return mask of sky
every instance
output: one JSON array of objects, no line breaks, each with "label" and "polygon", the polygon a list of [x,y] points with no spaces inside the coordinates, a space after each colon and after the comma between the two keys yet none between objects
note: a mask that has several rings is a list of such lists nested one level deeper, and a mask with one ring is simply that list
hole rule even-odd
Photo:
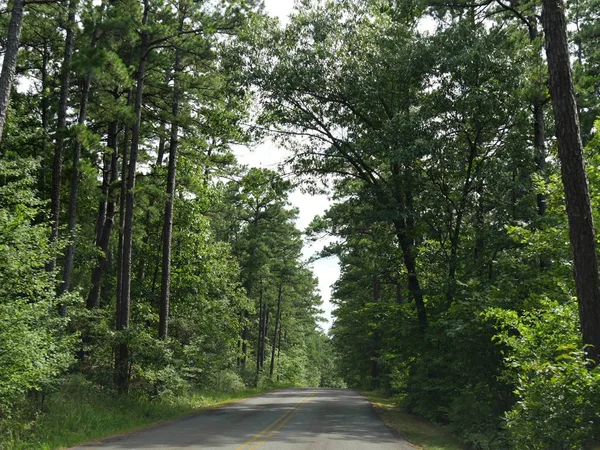
[{"label": "sky", "polygon": [[[340,272],[337,258],[318,259],[313,264],[313,271],[319,281],[319,290],[323,299],[324,321],[320,326],[327,332],[332,325],[332,306],[330,302],[331,294],[331,286],[337,279]],[[268,141],[252,149],[246,148],[236,148],[236,154],[240,163],[253,167],[261,167],[277,171],[279,164],[290,154],[284,149],[279,147],[273,142]],[[322,215],[331,203],[326,196],[304,194],[297,190],[290,197],[291,204],[299,209],[299,217],[296,224],[300,230],[304,230],[316,215]],[[281,22],[286,23],[288,14],[293,10],[294,0],[264,0],[266,11],[271,15],[279,17]],[[321,249],[328,242],[320,241],[312,245],[305,245],[304,252],[304,257],[308,259]]]},{"label": "sky", "polygon": [[292,10],[294,5],[294,0],[264,0],[265,6],[266,11],[271,15],[278,17],[284,24],[287,20],[287,17]]}]

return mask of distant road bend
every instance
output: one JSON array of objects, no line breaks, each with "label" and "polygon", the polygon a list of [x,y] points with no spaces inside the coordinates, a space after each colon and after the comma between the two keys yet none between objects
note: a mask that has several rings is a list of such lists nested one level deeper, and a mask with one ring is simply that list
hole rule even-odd
[{"label": "distant road bend", "polygon": [[415,450],[413,446],[390,431],[377,416],[366,399],[355,391],[340,389],[285,389],[241,401],[236,403],[123,436],[119,436],[75,448],[80,450],[97,448],[107,450],[146,449],[174,450],[179,449],[266,450],[292,449],[331,450],[375,450]]}]

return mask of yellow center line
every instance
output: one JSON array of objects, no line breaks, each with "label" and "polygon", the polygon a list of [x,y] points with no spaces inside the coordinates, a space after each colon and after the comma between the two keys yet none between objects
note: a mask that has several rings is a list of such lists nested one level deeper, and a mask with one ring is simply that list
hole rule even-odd
[{"label": "yellow center line", "polygon": [[242,450],[256,441],[260,440],[248,450],[253,450],[257,448],[269,439],[274,434],[286,425],[291,418],[291,415],[303,404],[318,392],[314,391],[299,402],[295,406],[250,439],[236,449],[237,450]]}]

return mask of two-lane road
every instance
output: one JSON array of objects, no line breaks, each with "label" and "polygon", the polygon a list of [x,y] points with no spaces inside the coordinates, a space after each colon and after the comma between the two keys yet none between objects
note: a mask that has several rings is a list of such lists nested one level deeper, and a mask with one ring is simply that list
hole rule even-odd
[{"label": "two-lane road", "polygon": [[99,448],[107,450],[140,449],[159,449],[164,450],[187,449],[266,450],[298,450],[302,449],[321,450],[339,449],[350,450],[367,450],[371,449],[392,450],[415,450],[413,446],[395,435],[382,423],[366,399],[355,391],[339,389],[286,389],[255,397],[213,410],[127,435],[109,439],[77,448],[82,449]]}]

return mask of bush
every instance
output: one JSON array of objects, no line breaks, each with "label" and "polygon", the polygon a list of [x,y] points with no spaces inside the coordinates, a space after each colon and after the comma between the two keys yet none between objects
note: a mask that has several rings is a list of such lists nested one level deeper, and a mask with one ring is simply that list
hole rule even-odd
[{"label": "bush", "polygon": [[520,382],[517,389],[519,400],[515,406],[506,416],[510,438],[516,449],[581,449],[597,433],[600,426],[600,370],[588,370],[583,351],[565,347],[554,362],[543,362],[536,366],[529,367],[520,377]]},{"label": "bush", "polygon": [[480,310],[485,299],[474,297],[455,300],[450,310],[442,316],[432,320],[426,332],[416,330],[413,336],[406,338],[406,347],[396,360],[390,376],[392,392],[400,398],[403,407],[434,422],[448,424],[454,433],[474,449],[506,449],[506,443],[503,436],[503,413],[512,406],[512,386],[499,378],[504,365],[500,347],[489,344],[495,333],[494,324],[481,315]]},{"label": "bush", "polygon": [[213,382],[213,386],[211,386],[219,392],[222,392],[232,394],[243,391],[246,387],[240,375],[231,370],[224,370],[216,373]]},{"label": "bush", "polygon": [[53,383],[56,378],[74,362],[74,338],[66,332],[67,321],[58,315],[59,304],[73,302],[75,296],[56,298],[53,274],[45,270],[46,263],[56,255],[48,243],[48,228],[35,222],[40,210],[40,204],[33,192],[34,175],[37,165],[31,160],[11,161],[0,160],[0,177],[4,181],[0,188],[0,386],[0,434],[4,433],[7,423],[18,409],[17,404],[23,401],[27,393],[42,390]]},{"label": "bush", "polygon": [[513,311],[493,311],[501,324],[502,331],[496,338],[510,348],[510,354],[506,357],[507,367],[505,376],[515,382],[517,401],[514,406],[506,415],[506,424],[512,446],[519,449],[580,449],[599,435],[600,426],[600,371],[598,367],[591,370],[581,347],[576,301],[561,306],[555,302],[545,301],[540,309],[520,317]]}]

